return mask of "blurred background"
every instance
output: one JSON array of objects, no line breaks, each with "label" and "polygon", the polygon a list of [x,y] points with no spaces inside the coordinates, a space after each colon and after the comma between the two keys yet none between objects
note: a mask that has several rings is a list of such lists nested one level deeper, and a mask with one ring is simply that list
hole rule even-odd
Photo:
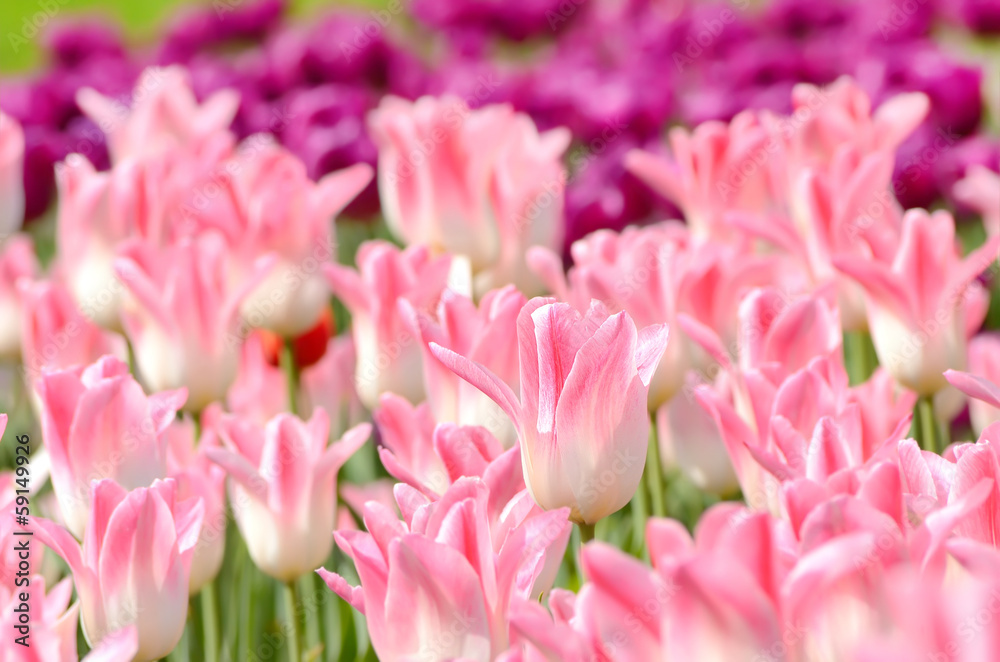
[{"label": "blurred background", "polygon": [[[998,169],[1000,98],[1000,0],[724,0],[718,3],[671,0],[366,0],[348,3],[272,0],[8,0],[0,5],[0,108],[20,120],[26,131],[27,221],[50,214],[54,191],[52,165],[74,151],[84,154],[100,168],[108,167],[103,135],[75,106],[75,93],[87,86],[128,103],[138,72],[148,65],[182,64],[190,69],[193,85],[200,98],[226,86],[239,90],[243,103],[232,128],[241,137],[268,130],[305,161],[313,178],[357,162],[375,163],[376,152],[365,131],[364,117],[386,93],[414,99],[425,94],[455,93],[471,107],[504,101],[531,115],[541,128],[568,125],[577,140],[569,158],[566,244],[600,227],[616,228],[679,214],[624,170],[621,157],[632,148],[660,149],[668,127],[729,119],[746,107],[788,111],[792,86],[800,82],[826,84],[845,74],[855,77],[876,103],[900,92],[918,90],[929,94],[933,107],[926,124],[901,147],[895,173],[896,195],[906,207],[951,204],[950,188],[972,162]],[[355,220],[378,219],[378,196],[373,184],[347,211]]]}]

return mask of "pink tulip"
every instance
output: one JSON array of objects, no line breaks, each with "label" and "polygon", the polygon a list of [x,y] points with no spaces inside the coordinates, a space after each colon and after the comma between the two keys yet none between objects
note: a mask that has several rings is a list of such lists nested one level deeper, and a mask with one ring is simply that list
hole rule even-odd
[{"label": "pink tulip", "polygon": [[227,262],[229,255],[220,237],[207,233],[194,240],[185,240],[162,251],[149,244],[135,244],[129,247],[115,263],[116,272],[124,282],[132,299],[123,312],[124,327],[134,349],[139,375],[148,389],[155,391],[185,387],[188,392],[187,411],[199,412],[211,402],[223,399],[236,374],[241,342],[238,310],[245,296],[260,280],[272,262],[264,258],[259,259],[254,274],[232,287],[228,281]]},{"label": "pink tulip", "polygon": [[519,313],[518,328],[521,400],[501,379],[480,364],[432,343],[433,354],[446,366],[491,397],[517,426],[525,480],[535,500],[543,509],[570,508],[572,521],[592,523],[620,509],[632,498],[643,471],[650,427],[646,404],[649,383],[667,343],[666,325],[652,325],[639,331],[626,312],[609,315],[602,303],[595,301],[585,315],[554,299],[534,298]]},{"label": "pink tulip", "polygon": [[18,231],[21,227],[24,215],[25,196],[23,179],[24,135],[20,124],[10,116],[0,112],[0,202],[0,241]]},{"label": "pink tulip", "polygon": [[80,600],[83,630],[88,643],[95,646],[113,633],[132,624],[136,627],[138,640],[137,661],[150,661],[166,656],[178,644],[186,624],[190,565],[203,517],[203,505],[197,500],[177,501],[174,480],[156,481],[150,488],[139,488],[129,492],[110,479],[94,482],[92,493],[93,508],[82,546],[64,529],[50,521],[34,518],[36,536],[62,558],[70,568]]},{"label": "pink tulip", "polygon": [[35,388],[45,372],[90,364],[107,354],[123,359],[127,356],[126,344],[120,336],[103,330],[82,315],[63,283],[52,281],[40,281],[29,283],[22,281],[20,287],[23,314],[21,331],[23,366],[28,382]]},{"label": "pink tulip", "polygon": [[996,260],[1000,246],[1000,237],[993,237],[963,260],[957,254],[954,221],[948,212],[927,213],[921,210],[911,210],[904,216],[902,239],[892,265],[854,259],[835,260],[836,267],[860,284],[866,290],[869,325],[880,362],[900,384],[922,395],[932,395],[948,385],[942,373],[949,369],[963,369],[966,361],[965,297],[970,283]]},{"label": "pink tulip", "polygon": [[[698,239],[710,238],[727,239],[734,235],[725,220],[726,214],[733,211],[762,212],[774,206],[774,174],[769,171],[776,169],[779,159],[768,158],[770,146],[776,144],[752,111],[744,111],[733,118],[729,125],[716,121],[704,122],[692,131],[680,127],[669,131],[670,158],[665,158],[640,150],[630,151],[625,160],[625,167],[657,192],[671,201],[681,209],[694,237]],[[762,159],[764,163],[760,165],[754,158]]]},{"label": "pink tulip", "polygon": [[436,307],[447,281],[450,267],[450,257],[431,258],[426,248],[416,246],[401,250],[384,241],[370,241],[361,245],[357,254],[358,271],[332,264],[323,267],[334,294],[341,298],[352,314],[352,332],[357,355],[355,378],[357,392],[363,404],[370,409],[376,408],[381,393],[389,391],[404,397],[412,403],[421,402],[425,397],[421,351],[418,340],[408,329],[397,303],[398,299],[405,298],[415,311],[430,311]]},{"label": "pink tulip", "polygon": [[362,586],[351,586],[343,577],[321,568],[318,572],[330,588],[366,616],[373,647],[381,660],[389,662],[421,658],[438,660],[465,659],[489,662],[508,647],[507,611],[515,599],[536,599],[548,589],[555,574],[548,567],[563,557],[570,530],[566,509],[547,512],[532,511],[516,517],[509,508],[502,508],[513,520],[500,537],[493,534],[489,522],[491,489],[478,478],[461,478],[437,501],[421,506],[408,523],[400,522],[392,511],[373,502],[366,506],[364,519],[369,532],[347,531],[335,533],[338,545],[354,561]]},{"label": "pink tulip", "polygon": [[[191,561],[189,584],[189,594],[195,595],[207,584],[214,580],[222,565],[225,553],[225,542],[228,519],[226,512],[225,487],[226,472],[208,458],[208,449],[219,447],[218,438],[210,424],[205,425],[200,439],[195,439],[195,428],[192,419],[179,419],[171,423],[165,432],[168,474],[177,484],[177,499],[201,499],[204,510],[203,522]],[[207,412],[205,418],[219,414]]]},{"label": "pink tulip", "polygon": [[[696,263],[695,252],[686,227],[678,223],[663,223],[643,228],[626,228],[620,234],[603,229],[575,242],[572,247],[574,266],[569,272],[568,283],[563,279],[561,267],[545,280],[554,280],[549,285],[557,295],[573,304],[582,312],[589,306],[591,299],[598,299],[612,311],[626,311],[640,327],[655,324],[670,324],[672,330],[665,351],[649,386],[649,409],[654,410],[672,398],[683,385],[687,370],[699,367],[699,358],[690,342],[683,333],[677,332],[677,315],[686,305],[685,294],[694,286],[698,275],[705,272],[707,264],[703,261]],[[530,257],[535,265],[544,268],[539,262],[542,256],[537,252]]]},{"label": "pink tulip", "polygon": [[891,193],[893,154],[887,150],[865,155],[852,150],[846,146],[835,155],[829,169],[819,166],[803,170],[791,183],[788,218],[738,216],[730,220],[745,231],[779,247],[799,261],[817,288],[833,281],[844,330],[867,330],[864,291],[853,281],[838,272],[833,265],[834,258],[852,257],[891,260],[899,241],[902,209]]},{"label": "pink tulip", "polygon": [[956,198],[981,214],[988,235],[993,237],[1000,236],[1000,198],[996,194],[1000,187],[1000,174],[979,165],[971,165],[966,173],[965,178],[956,183],[953,192]]},{"label": "pink tulip", "polygon": [[367,414],[355,388],[355,367],[357,362],[354,341],[351,335],[341,335],[330,339],[322,359],[317,363],[301,372],[301,400],[299,404],[303,416],[309,416],[316,408],[321,407],[331,416],[331,437],[338,438],[348,429],[366,420]]},{"label": "pink tulip", "polygon": [[844,151],[853,151],[863,156],[880,152],[894,153],[899,145],[922,123],[930,108],[930,101],[924,93],[910,93],[893,96],[873,111],[870,98],[858,84],[846,75],[822,89],[807,83],[797,84],[792,91],[793,115],[789,118],[767,117],[770,130],[782,136],[788,160],[786,167],[789,175],[796,176],[806,168],[826,172],[833,168]]},{"label": "pink tulip", "polygon": [[86,368],[80,367],[46,374],[39,380],[43,441],[51,459],[53,485],[66,526],[81,539],[90,513],[90,483],[96,479],[111,479],[127,490],[149,486],[155,479],[167,477],[166,438],[164,432],[185,400],[184,390],[165,392],[147,396],[129,372],[126,363],[108,355]]},{"label": "pink tulip", "polygon": [[402,303],[412,333],[419,339],[424,350],[424,375],[428,403],[436,421],[487,427],[508,448],[516,442],[516,432],[506,415],[484,394],[458,377],[431,354],[427,343],[434,342],[484,365],[514,390],[518,385],[518,366],[516,336],[516,319],[526,300],[512,285],[486,293],[478,307],[468,298],[447,290],[442,295],[435,319],[413,310],[407,301]]},{"label": "pink tulip", "polygon": [[493,105],[473,110],[456,97],[425,97],[413,102],[389,96],[369,116],[368,127],[379,150],[379,188],[387,223],[395,235],[409,245],[424,244],[436,252],[466,256],[471,263],[478,294],[511,283],[531,295],[539,292],[538,284],[524,267],[524,254],[529,246],[557,247],[562,238],[563,189],[567,177],[560,158],[570,143],[570,133],[562,128],[539,133],[531,119],[505,105]]},{"label": "pink tulip", "polygon": [[21,358],[22,297],[19,283],[33,281],[38,277],[40,270],[31,239],[28,235],[13,235],[0,243],[0,321],[0,359],[17,360]]},{"label": "pink tulip", "polygon": [[323,409],[316,409],[307,423],[289,414],[279,414],[263,428],[246,420],[231,416],[224,416],[216,426],[226,450],[211,448],[206,451],[209,458],[224,468],[231,478],[230,495],[234,516],[254,562],[264,572],[284,582],[289,582],[320,566],[332,549],[330,532],[334,530],[336,514],[336,473],[346,460],[365,443],[371,432],[370,424],[361,424],[348,431],[340,441],[328,446],[329,420]]},{"label": "pink tulip", "polygon": [[[315,326],[328,304],[329,291],[321,270],[322,265],[336,261],[336,244],[333,232],[333,218],[371,181],[372,169],[366,164],[359,164],[325,176],[314,184],[307,176],[305,166],[295,155],[275,145],[264,145],[225,184],[236,208],[231,215],[208,213],[204,223],[218,226],[251,270],[255,258],[273,252],[278,258],[266,277],[248,296],[241,308],[243,318],[253,327],[265,328],[286,337],[296,336]],[[238,165],[242,162],[238,154],[234,160]]]},{"label": "pink tulip", "polygon": [[239,94],[232,90],[224,90],[214,93],[199,105],[191,88],[187,72],[179,66],[162,67],[150,67],[140,75],[130,99],[130,108],[126,108],[119,100],[105,97],[91,88],[81,89],[77,94],[77,103],[84,112],[107,136],[112,159],[116,163],[128,158],[145,158],[162,156],[166,152],[181,150],[193,155],[216,149],[219,143],[230,144],[235,140],[227,130],[239,107]]}]

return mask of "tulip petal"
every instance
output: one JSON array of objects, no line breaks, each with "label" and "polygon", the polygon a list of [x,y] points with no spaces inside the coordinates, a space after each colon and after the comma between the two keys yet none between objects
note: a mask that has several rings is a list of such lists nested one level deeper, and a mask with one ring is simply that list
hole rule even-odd
[{"label": "tulip petal", "polygon": [[437,344],[432,342],[429,346],[434,356],[457,375],[481,391],[495,402],[513,422],[519,430],[521,425],[520,405],[513,391],[506,383],[483,366]]}]

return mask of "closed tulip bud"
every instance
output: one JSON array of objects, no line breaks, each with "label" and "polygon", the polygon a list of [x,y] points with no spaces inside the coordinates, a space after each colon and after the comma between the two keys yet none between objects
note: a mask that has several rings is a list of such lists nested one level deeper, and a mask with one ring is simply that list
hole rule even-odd
[{"label": "closed tulip bud", "polygon": [[481,365],[432,343],[433,354],[444,364],[492,398],[517,425],[525,481],[536,502],[546,510],[569,507],[572,521],[591,524],[623,507],[631,499],[640,480],[646,456],[650,423],[646,406],[649,383],[666,346],[668,334],[666,325],[652,325],[638,331],[630,316],[624,311],[611,316],[601,302],[594,301],[585,315],[551,298],[532,298],[518,316],[520,379],[520,401],[505,382]]},{"label": "closed tulip bud", "polygon": [[394,234],[408,245],[426,245],[436,252],[468,257],[475,279],[477,294],[511,283],[528,294],[541,292],[540,283],[525,266],[524,257],[529,246],[558,247],[562,240],[562,219],[566,173],[561,159],[572,137],[564,127],[540,133],[530,118],[506,105],[489,105],[473,111],[457,97],[422,98],[414,102],[389,96],[368,116],[369,131],[379,150],[378,183],[386,222]]},{"label": "closed tulip bud", "polygon": [[221,420],[216,428],[227,449],[208,449],[208,457],[223,467],[232,478],[230,498],[235,518],[254,562],[263,572],[284,582],[289,582],[319,567],[330,553],[336,518],[336,473],[347,459],[365,443],[371,432],[370,424],[361,424],[349,430],[339,442],[327,446],[330,424],[326,411],[317,408],[307,423],[289,414],[279,414],[264,427],[230,416]]},{"label": "closed tulip bud", "polygon": [[408,327],[399,307],[399,299],[405,299],[415,310],[428,312],[436,306],[448,280],[451,261],[449,257],[432,258],[425,247],[416,246],[402,250],[384,241],[369,241],[360,246],[357,256],[358,271],[338,265],[325,265],[325,272],[334,294],[342,299],[352,316],[352,332],[357,355],[355,378],[357,392],[363,404],[370,409],[377,408],[380,394],[390,391],[416,404],[425,399],[420,341]]},{"label": "closed tulip bud", "polygon": [[134,661],[141,662],[163,658],[175,648],[183,633],[187,618],[189,573],[191,560],[202,523],[203,506],[200,500],[177,501],[174,480],[157,481],[150,487],[127,491],[113,481],[105,479],[94,483],[92,489],[93,507],[82,546],[63,528],[48,520],[35,519],[35,532],[42,542],[63,558],[71,570],[81,606],[83,631],[88,643],[93,647],[128,626],[135,626],[139,646]]},{"label": "closed tulip bud", "polygon": [[901,242],[892,264],[860,260],[835,260],[836,267],[860,284],[866,291],[869,326],[880,363],[903,386],[926,396],[935,394],[947,385],[943,372],[950,369],[964,369],[966,361],[966,307],[970,283],[996,260],[1000,249],[1000,237],[993,237],[963,260],[957,252],[954,220],[948,212],[929,213],[920,209],[908,211],[904,216]]}]

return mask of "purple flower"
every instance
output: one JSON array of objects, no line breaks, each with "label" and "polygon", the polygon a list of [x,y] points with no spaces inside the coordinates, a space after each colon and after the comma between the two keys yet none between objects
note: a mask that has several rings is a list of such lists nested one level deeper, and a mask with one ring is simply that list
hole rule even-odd
[{"label": "purple flower", "polygon": [[[281,135],[282,143],[304,161],[309,177],[315,180],[330,172],[363,162],[374,166],[377,158],[377,150],[365,130],[364,117],[377,104],[377,96],[364,88],[335,84],[329,84],[309,89],[296,90],[283,99],[283,111],[289,119]],[[379,205],[376,183],[372,181],[368,186],[344,211],[347,215],[365,219],[378,211]]]},{"label": "purple flower", "polygon": [[429,27],[439,30],[458,28],[473,28],[520,41],[532,35],[559,30],[580,11],[561,8],[564,0],[521,0],[517,2],[506,0],[412,0],[410,10],[416,18]]}]

